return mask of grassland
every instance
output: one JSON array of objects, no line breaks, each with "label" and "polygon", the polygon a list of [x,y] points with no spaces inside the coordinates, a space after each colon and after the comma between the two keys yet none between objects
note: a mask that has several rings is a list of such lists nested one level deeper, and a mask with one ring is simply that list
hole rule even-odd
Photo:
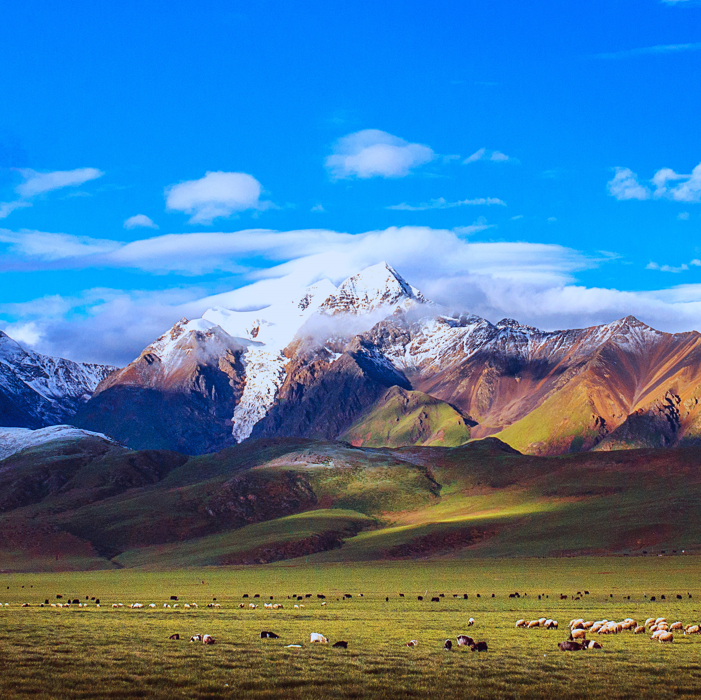
[{"label": "grassland", "polygon": [[[678,636],[667,646],[628,633],[602,638],[603,650],[569,654],[558,651],[556,644],[567,636],[562,629],[572,617],[619,619],[628,616],[642,619],[657,615],[689,622],[701,620],[701,558],[680,554],[672,557],[630,557],[486,560],[423,563],[409,562],[308,565],[299,561],[252,567],[203,568],[160,572],[117,571],[49,574],[0,574],[0,602],[11,604],[0,611],[0,697],[67,698],[434,698],[584,698],[697,697],[701,686],[701,637]],[[443,641],[464,632],[489,644],[489,652],[480,655],[464,649],[443,652]],[[67,598],[100,597],[101,607],[62,609],[38,606],[47,599],[55,603],[57,594]],[[515,629],[515,620],[543,615],[560,620],[560,631]],[[244,594],[284,604],[283,610],[238,609]],[[348,650],[308,644],[311,631],[349,642]],[[218,642],[212,646],[167,640],[175,632],[188,639],[194,633],[211,633]],[[112,609],[112,602],[158,604],[156,609]],[[176,594],[180,604],[197,602],[200,608],[162,608]],[[281,640],[260,640],[260,630],[275,630]],[[292,594],[313,595],[300,602],[306,607],[294,610]],[[420,640],[415,650],[403,646],[410,639]],[[222,608],[205,608],[215,597]],[[572,595],[589,590],[578,602]],[[303,645],[298,649],[284,648],[293,642]],[[507,597],[516,590],[522,595],[517,599]],[[315,595],[326,595],[326,607]],[[444,594],[437,604],[429,599]],[[477,623],[467,628],[470,615]]]}]

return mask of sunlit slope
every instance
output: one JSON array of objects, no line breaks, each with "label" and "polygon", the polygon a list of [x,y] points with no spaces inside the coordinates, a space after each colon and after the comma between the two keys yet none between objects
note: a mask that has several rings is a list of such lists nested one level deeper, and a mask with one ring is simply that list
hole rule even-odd
[{"label": "sunlit slope", "polygon": [[399,387],[392,387],[371,410],[354,423],[339,439],[349,441],[355,446],[378,447],[395,447],[416,445],[453,447],[467,442],[470,437],[470,429],[464,417],[455,409],[445,402],[417,391],[408,391]]}]

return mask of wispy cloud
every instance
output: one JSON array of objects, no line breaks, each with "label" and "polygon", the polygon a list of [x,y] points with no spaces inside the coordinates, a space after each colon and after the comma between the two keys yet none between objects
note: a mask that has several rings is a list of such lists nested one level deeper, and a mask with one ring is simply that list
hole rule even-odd
[{"label": "wispy cloud", "polygon": [[250,209],[266,209],[272,207],[272,203],[259,201],[262,191],[261,184],[251,175],[239,172],[218,172],[208,172],[201,179],[182,182],[166,188],[166,209],[172,211],[181,211],[191,215],[188,223],[200,223],[209,224],[216,218],[230,216],[234,213]]},{"label": "wispy cloud", "polygon": [[32,199],[42,194],[67,187],[74,187],[103,176],[103,172],[94,168],[83,168],[67,171],[39,172],[26,168],[15,169],[24,178],[24,182],[17,186],[15,190],[20,196],[19,200],[4,203],[0,203],[0,219],[5,218],[17,209],[32,206]]},{"label": "wispy cloud", "polygon": [[29,169],[17,169],[25,179],[25,182],[18,186],[16,190],[20,196],[27,198],[66,187],[78,186],[88,181],[102,177],[105,173],[95,168],[82,168],[68,171],[57,171],[42,173]]},{"label": "wispy cloud", "polygon": [[0,242],[7,245],[6,253],[25,260],[54,261],[76,258],[82,259],[83,267],[91,264],[85,259],[98,254],[105,254],[116,250],[125,244],[117,241],[58,233],[50,233],[23,229],[17,232],[4,229],[0,229]]},{"label": "wispy cloud", "polygon": [[518,159],[509,156],[499,151],[491,151],[481,147],[480,149],[468,157],[463,162],[463,164],[467,164],[479,161],[506,162],[518,162]]},{"label": "wispy cloud", "polygon": [[445,209],[466,206],[488,206],[495,205],[506,206],[506,204],[502,199],[492,197],[484,198],[467,199],[451,202],[442,197],[437,199],[433,199],[426,203],[415,205],[404,203],[385,207],[390,210],[407,211],[423,211],[437,209]]},{"label": "wispy cloud", "polygon": [[[649,46],[651,47],[642,47],[606,53],[597,54],[593,57],[601,59],[617,59],[653,54],[670,54],[701,50],[701,42],[695,42],[693,43],[671,44]],[[683,0],[677,0],[678,3]]]},{"label": "wispy cloud", "polygon": [[158,229],[159,228],[150,217],[142,214],[137,214],[126,219],[123,225],[125,229],[131,229],[143,227],[146,228]]},{"label": "wispy cloud", "polygon": [[6,218],[10,214],[15,210],[19,208],[27,207],[31,206],[31,202],[29,202],[22,200],[18,200],[10,202],[0,203],[0,219]]},{"label": "wispy cloud", "polygon": [[375,177],[395,178],[407,176],[412,170],[433,160],[436,156],[433,150],[426,145],[408,142],[403,139],[380,130],[370,129],[350,134],[340,139],[334,144],[333,153],[327,157],[325,164],[333,179],[359,178],[364,179]]}]

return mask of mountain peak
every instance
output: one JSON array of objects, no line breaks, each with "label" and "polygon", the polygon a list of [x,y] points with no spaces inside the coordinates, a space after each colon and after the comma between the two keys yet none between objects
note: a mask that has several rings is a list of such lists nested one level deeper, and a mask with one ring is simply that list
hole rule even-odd
[{"label": "mountain peak", "polygon": [[333,315],[341,313],[367,313],[381,307],[394,306],[406,307],[419,303],[423,304],[427,301],[419,290],[407,283],[390,265],[384,261],[366,268],[360,272],[351,276],[341,283],[335,293],[329,296],[319,309],[324,313]]}]

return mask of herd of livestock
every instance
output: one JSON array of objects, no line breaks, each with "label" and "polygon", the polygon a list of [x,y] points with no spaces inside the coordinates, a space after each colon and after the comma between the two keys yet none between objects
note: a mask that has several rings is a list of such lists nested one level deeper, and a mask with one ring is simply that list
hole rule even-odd
[{"label": "herd of livestock", "polygon": [[[587,639],[587,633],[601,635],[618,634],[629,630],[634,634],[651,634],[651,639],[663,643],[672,643],[674,639],[674,631],[681,632],[685,635],[701,634],[701,627],[697,623],[683,624],[680,620],[669,624],[665,617],[649,618],[641,625],[634,619],[629,617],[619,622],[605,619],[595,621],[591,620],[587,621],[582,618],[573,619],[569,624],[570,634],[568,639],[558,645],[562,651],[575,651],[589,649],[602,649],[601,643],[591,639]],[[516,623],[516,627],[526,629],[542,628],[552,630],[558,629],[558,621],[543,617],[534,620],[519,619]]]},{"label": "herd of livestock", "polygon": [[[695,623],[684,624],[680,621],[669,623],[665,617],[650,617],[641,625],[634,618],[628,617],[619,622],[614,620],[588,620],[577,618],[569,621],[569,638],[557,645],[561,651],[573,651],[602,648],[601,642],[587,638],[587,634],[599,636],[629,632],[635,635],[648,633],[651,639],[663,643],[674,642],[674,633],[689,635],[701,634],[701,627]],[[93,607],[100,608],[100,598],[86,597],[85,601],[69,598],[64,602],[50,603],[48,599],[37,607],[68,608],[74,607],[83,608]],[[517,628],[559,630],[558,620],[546,617],[540,617],[535,619],[519,619],[516,623]],[[457,647],[468,647],[473,651],[483,652],[489,650],[485,641],[476,641],[464,633],[457,636]],[[171,596],[170,602],[162,603],[165,609],[198,609],[198,603],[180,603],[177,596]],[[137,601],[125,606],[122,602],[110,604],[113,609],[126,608],[137,609],[158,607],[155,603],[144,604]],[[190,637],[190,642],[201,642],[206,645],[214,644],[215,640],[210,634],[197,634]],[[310,603],[311,593],[304,596],[292,595],[293,608],[299,610],[305,608],[302,599]],[[319,633],[310,633],[310,643],[328,644],[328,638]],[[283,603],[262,602],[264,610],[284,610]],[[261,600],[255,602],[239,603],[238,608],[255,610],[260,606]],[[279,635],[264,630],[260,635],[261,639],[280,639]],[[340,639],[331,646],[338,648],[348,648],[348,642]],[[443,650],[451,651],[453,647],[452,639],[445,639]],[[221,605],[215,599],[205,607],[219,609]],[[327,605],[326,596],[317,594],[322,607]],[[413,638],[404,646],[416,647],[419,641]],[[170,635],[170,640],[181,640],[180,634]],[[467,620],[467,626],[475,625],[474,617]],[[432,602],[440,602],[442,595],[431,599]],[[298,648],[300,644],[289,644],[286,648]],[[350,594],[343,594],[343,600],[354,597]],[[21,603],[22,608],[31,607],[29,603]],[[516,592],[508,598],[522,597]],[[0,603],[0,607],[10,607],[8,603]],[[578,594],[573,600],[579,600],[583,594]],[[56,599],[63,599],[62,595],[57,595]],[[460,596],[456,594],[453,598],[469,596]],[[568,598],[561,595],[560,600]],[[420,602],[424,596],[418,596]],[[252,597],[259,599],[259,594]],[[400,592],[399,597],[405,598]],[[361,592],[358,597],[364,597]]]}]

